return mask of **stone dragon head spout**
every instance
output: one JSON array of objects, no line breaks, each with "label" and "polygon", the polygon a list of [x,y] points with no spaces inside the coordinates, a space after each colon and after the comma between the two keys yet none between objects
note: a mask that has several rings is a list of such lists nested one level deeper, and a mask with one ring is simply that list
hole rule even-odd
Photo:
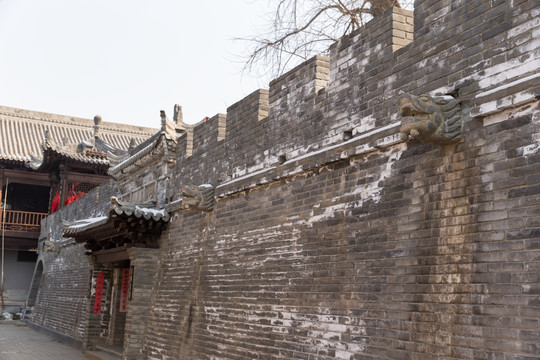
[{"label": "stone dragon head spout", "polygon": [[211,211],[213,209],[215,201],[214,196],[215,192],[214,187],[208,184],[207,184],[197,186],[193,185],[183,185],[181,188],[183,199],[182,208],[187,209],[207,211]]},{"label": "stone dragon head spout", "polygon": [[460,102],[451,96],[434,96],[424,95],[416,96],[408,94],[402,97],[399,102],[399,113],[404,117],[400,129],[402,139],[406,141],[410,137],[418,140],[424,143],[429,143],[439,145],[445,145],[455,143],[461,141],[461,129],[462,127]]}]

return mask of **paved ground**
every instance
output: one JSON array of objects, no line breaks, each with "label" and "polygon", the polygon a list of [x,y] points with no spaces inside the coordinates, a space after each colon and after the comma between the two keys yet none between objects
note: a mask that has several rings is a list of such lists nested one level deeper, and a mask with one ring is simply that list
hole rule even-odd
[{"label": "paved ground", "polygon": [[20,326],[16,325],[17,322],[0,322],[0,360],[86,360],[81,351],[81,350],[60,343],[56,340],[46,335],[37,332],[26,326]]}]

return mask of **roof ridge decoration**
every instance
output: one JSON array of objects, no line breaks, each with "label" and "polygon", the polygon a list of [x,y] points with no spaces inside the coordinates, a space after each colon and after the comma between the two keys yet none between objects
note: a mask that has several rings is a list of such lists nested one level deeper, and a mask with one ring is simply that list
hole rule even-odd
[{"label": "roof ridge decoration", "polygon": [[94,133],[93,138],[84,140],[77,144],[69,143],[67,139],[64,139],[62,144],[58,144],[51,136],[49,131],[45,129],[45,134],[44,139],[41,145],[42,152],[41,156],[34,154],[30,154],[30,161],[25,165],[34,170],[39,170],[45,168],[50,159],[49,159],[52,154],[58,155],[65,158],[92,165],[107,166],[111,165],[108,159],[126,155],[128,151],[117,148],[100,138],[100,132],[101,116],[97,115],[94,118]]},{"label": "roof ridge decoration", "polygon": [[185,131],[189,129],[193,129],[196,125],[190,125],[184,122],[183,119],[183,115],[182,108],[179,104],[175,104],[174,106],[174,110],[173,121],[176,125],[176,128],[182,131]]},{"label": "roof ridge decoration", "polygon": [[160,110],[161,124],[161,129],[160,129],[162,134],[167,140],[171,140],[175,142],[177,142],[177,135],[178,137],[177,129],[180,130],[176,125],[176,124],[169,120],[164,110]]},{"label": "roof ridge decoration", "polygon": [[164,110],[160,110],[161,127],[159,131],[146,141],[131,149],[124,155],[111,158],[111,166],[107,173],[117,179],[130,174],[146,164],[161,156],[164,161],[168,163],[173,163],[175,162],[178,139],[179,135],[191,127],[183,122],[181,108],[179,105],[175,105],[174,122],[169,120]]},{"label": "roof ridge decoration", "polygon": [[100,126],[102,122],[102,118],[100,115],[96,115],[94,118],[94,139],[95,139],[99,138],[100,132]]}]

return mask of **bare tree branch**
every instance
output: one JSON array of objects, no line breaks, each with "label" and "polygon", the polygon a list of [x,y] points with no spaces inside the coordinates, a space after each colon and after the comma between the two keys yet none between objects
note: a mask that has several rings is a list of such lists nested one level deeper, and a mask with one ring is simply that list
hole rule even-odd
[{"label": "bare tree branch", "polygon": [[402,3],[407,1],[406,6],[411,7],[412,0],[359,0],[313,0],[309,1],[289,0],[276,0],[275,10],[272,25],[268,34],[240,40],[246,40],[251,46],[243,69],[251,72],[264,66],[272,76],[278,76],[300,61],[324,52],[334,42],[342,36],[357,30],[369,19],[380,15],[392,6],[401,7]]}]

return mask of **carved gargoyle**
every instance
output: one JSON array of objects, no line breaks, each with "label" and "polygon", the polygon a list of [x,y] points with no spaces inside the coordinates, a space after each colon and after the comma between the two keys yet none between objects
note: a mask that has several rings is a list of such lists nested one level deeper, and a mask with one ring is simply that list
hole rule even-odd
[{"label": "carved gargoyle", "polygon": [[460,102],[451,96],[434,96],[424,95],[416,96],[408,94],[402,97],[399,102],[399,112],[404,117],[400,130],[401,136],[404,141],[411,137],[425,143],[429,143],[439,145],[445,145],[455,143],[461,141],[461,129],[462,127]]},{"label": "carved gargoyle", "polygon": [[214,196],[215,191],[213,186],[208,184],[198,186],[192,185],[183,185],[181,189],[182,194],[183,198],[182,203],[182,209],[189,209],[206,211],[210,211],[213,209],[215,201]]},{"label": "carved gargoyle", "polygon": [[44,243],[44,251],[47,252],[58,252],[60,251],[59,246],[57,243],[46,240]]}]

